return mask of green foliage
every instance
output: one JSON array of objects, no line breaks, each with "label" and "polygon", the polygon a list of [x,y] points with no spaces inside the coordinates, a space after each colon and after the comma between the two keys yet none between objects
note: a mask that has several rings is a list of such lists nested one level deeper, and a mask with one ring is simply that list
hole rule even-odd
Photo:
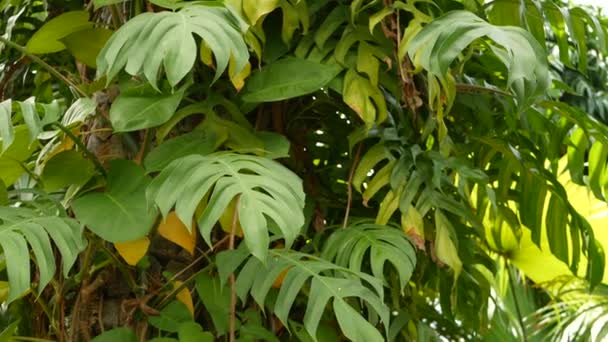
[{"label": "green foliage", "polygon": [[[360,272],[365,259],[364,256],[369,252],[369,264],[373,275],[379,279],[384,279],[385,264],[390,263],[398,273],[401,291],[405,287],[411,276],[416,263],[416,257],[414,248],[403,232],[399,228],[374,224],[368,221],[359,221],[344,229],[338,229],[332,233],[323,247],[321,257],[343,267]],[[384,284],[388,284],[386,278]]]},{"label": "green foliage", "polygon": [[[36,2],[0,0],[0,246],[0,300],[8,303],[0,314],[1,335],[35,336],[46,340],[189,341],[235,340],[368,341],[500,340],[603,339],[604,333],[605,232],[602,217],[608,191],[608,129],[605,124],[607,20],[589,10],[552,1],[435,1],[431,0],[330,2],[297,0],[151,1]],[[533,284],[512,266],[516,265],[533,280],[542,272],[527,272],[546,265],[585,278],[585,284],[564,294],[548,284]],[[64,277],[54,273],[59,263]]]},{"label": "green foliage", "polygon": [[113,242],[121,242],[133,240],[144,237],[152,227],[157,217],[156,210],[147,205],[145,194],[146,188],[150,181],[142,169],[130,161],[122,160],[116,160],[111,163],[106,186],[106,191],[89,193],[75,200],[71,205],[77,219],[87,225],[89,229],[105,240]]},{"label": "green foliage", "polygon": [[159,70],[162,65],[171,86],[176,86],[190,71],[194,65],[198,51],[192,34],[198,35],[213,52],[217,63],[215,81],[227,67],[231,55],[235,62],[235,74],[241,71],[247,62],[249,55],[240,33],[242,23],[227,9],[218,6],[194,4],[175,12],[144,13],[132,19],[113,35],[99,55],[97,61],[99,75],[106,75],[108,80],[113,79],[123,68],[133,76],[143,73],[152,86],[156,88]]},{"label": "green foliage", "polygon": [[[338,266],[322,259],[305,254],[286,250],[271,250],[265,265],[256,258],[249,258],[241,270],[236,281],[236,292],[243,302],[249,292],[258,305],[263,306],[275,280],[282,272],[286,272],[274,305],[273,312],[286,325],[287,317],[301,288],[310,280],[310,289],[308,302],[303,321],[307,331],[312,336],[316,336],[318,326],[326,304],[331,300],[334,313],[342,331],[348,339],[358,341],[383,341],[382,336],[367,319],[363,317],[348,302],[347,298],[353,297],[366,302],[371,314],[376,313],[386,326],[389,321],[389,309],[383,302],[383,291],[381,281],[367,274]],[[230,273],[243,261],[236,254],[244,255],[238,251],[234,253],[227,252],[218,255],[218,266],[221,275]],[[331,271],[332,276],[322,274]],[[235,257],[238,261],[234,262]]]},{"label": "green foliage", "polygon": [[[290,171],[274,161],[265,158],[231,153],[221,153],[207,156],[192,155],[175,160],[170,164],[152,181],[147,191],[147,197],[156,204],[164,218],[173,206],[180,219],[189,227],[199,202],[205,197],[209,196],[205,209],[198,220],[198,224],[201,234],[207,243],[211,245],[210,234],[213,227],[232,200],[238,198],[237,210],[239,223],[242,227],[246,245],[253,255],[262,260],[266,258],[269,241],[268,231],[272,223],[279,229],[286,241],[286,245],[291,245],[305,222],[302,212],[304,205],[304,196],[300,179]],[[194,193],[191,189],[198,189]]]},{"label": "green foliage", "polygon": [[57,210],[46,213],[27,208],[18,208],[0,207],[0,241],[6,265],[10,289],[8,299],[9,303],[23,295],[32,285],[30,274],[30,260],[29,249],[33,252],[39,270],[38,291],[42,291],[55,275],[56,267],[51,239],[61,254],[63,274],[66,278],[78,255],[85,248],[86,243],[82,236],[83,227],[77,221],[58,214]]}]

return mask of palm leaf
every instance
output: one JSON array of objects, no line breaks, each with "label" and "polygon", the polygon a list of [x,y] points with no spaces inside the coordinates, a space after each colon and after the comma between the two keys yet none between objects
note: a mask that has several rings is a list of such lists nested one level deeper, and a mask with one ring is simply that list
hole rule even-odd
[{"label": "palm leaf", "polygon": [[[329,300],[333,299],[333,310],[344,335],[353,341],[382,341],[383,337],[372,324],[347,302],[347,298],[354,297],[365,302],[380,318],[385,327],[389,327],[389,309],[383,302],[383,292],[382,283],[377,279],[367,274],[338,266],[327,261],[307,254],[286,250],[270,250],[268,261],[264,264],[256,258],[249,258],[241,269],[235,284],[237,294],[244,302],[249,292],[259,306],[264,306],[266,298],[276,279],[283,273],[284,277],[273,308],[275,315],[287,326],[289,313],[299,292],[310,280],[309,297],[303,321],[306,329],[310,336],[315,336],[322,315]],[[220,253],[216,259],[223,281],[226,275],[234,271],[243,260],[243,249]],[[331,276],[323,274],[331,271]]]},{"label": "palm leaf", "polygon": [[[385,284],[389,284],[384,274],[384,269],[387,262],[393,265],[398,274],[402,291],[409,280],[416,263],[416,256],[414,248],[409,240],[399,227],[374,224],[373,221],[362,220],[354,223],[345,229],[338,229],[333,232],[323,247],[321,258],[334,262],[338,265],[345,267],[357,272],[361,271],[362,265],[368,258],[371,266],[371,272],[376,278],[385,280]],[[370,255],[366,258],[368,250]]]},{"label": "palm leaf", "polygon": [[156,88],[160,68],[162,63],[169,83],[173,86],[180,82],[193,67],[198,51],[193,34],[201,37],[214,54],[216,63],[215,81],[227,67],[232,55],[235,63],[235,75],[239,73],[248,62],[249,54],[240,32],[243,23],[225,7],[196,4],[187,6],[176,12],[143,13],[130,20],[113,34],[97,58],[98,75],[106,75],[109,80],[113,79],[123,67],[131,76],[143,73],[149,82]]},{"label": "palm leaf", "polygon": [[30,269],[30,258],[28,244],[33,252],[40,272],[38,288],[41,292],[55,274],[55,260],[51,240],[54,242],[62,256],[62,266],[64,275],[67,276],[79,253],[84,250],[86,243],[82,236],[83,227],[74,220],[69,218],[46,214],[27,208],[0,207],[0,242],[6,262],[10,289],[8,300],[10,302],[22,295],[31,286]]},{"label": "palm leaf", "polygon": [[206,242],[210,244],[210,234],[211,230],[234,197],[239,197],[237,208],[239,221],[243,229],[246,244],[253,255],[264,261],[269,243],[268,229],[274,223],[282,233],[288,246],[294,241],[304,223],[303,209],[304,205],[304,194],[301,181],[295,174],[278,163],[267,158],[230,153],[218,153],[205,156],[192,155],[178,159],[168,165],[150,185],[147,191],[147,197],[157,205],[164,217],[174,205],[178,216],[184,222],[191,222],[196,208],[204,197],[210,195],[205,209],[198,221],[200,231]]}]

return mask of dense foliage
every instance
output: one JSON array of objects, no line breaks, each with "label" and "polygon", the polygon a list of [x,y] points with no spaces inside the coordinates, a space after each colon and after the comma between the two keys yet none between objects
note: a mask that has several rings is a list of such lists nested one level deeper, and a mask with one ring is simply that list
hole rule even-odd
[{"label": "dense foliage", "polygon": [[608,333],[607,271],[602,243],[607,243],[608,205],[608,71],[606,64],[608,21],[593,10],[547,0],[409,0],[405,1],[251,0],[199,1],[150,0],[36,1],[0,0],[0,262],[1,338],[70,341],[200,341],[227,340],[374,341],[603,339]]}]

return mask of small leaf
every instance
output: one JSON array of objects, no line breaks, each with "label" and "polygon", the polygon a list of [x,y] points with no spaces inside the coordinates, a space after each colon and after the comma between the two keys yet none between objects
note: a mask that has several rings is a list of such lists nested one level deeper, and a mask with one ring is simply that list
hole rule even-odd
[{"label": "small leaf", "polygon": [[180,220],[175,211],[171,211],[159,225],[158,230],[158,234],[170,241],[180,246],[193,255],[196,242],[196,229],[189,230],[187,226]]},{"label": "small leaf", "polygon": [[245,84],[245,80],[248,78],[251,73],[251,64],[247,63],[243,69],[239,72],[236,72],[233,60],[231,57],[229,64],[229,69],[228,74],[229,72],[231,82],[238,92],[241,90]]},{"label": "small leaf", "polygon": [[[75,150],[67,150],[56,154],[49,160],[45,163],[41,176],[44,186],[45,191],[50,192],[56,191],[64,188],[70,185],[84,185],[95,173],[95,168],[93,164],[90,160],[84,158],[81,153]],[[70,169],[70,173],[65,171]]]},{"label": "small leaf", "polygon": [[[194,306],[192,298],[190,291],[187,287],[184,287],[183,289],[176,294],[176,299],[185,305],[188,309],[192,316],[193,318],[194,316]],[[174,284],[174,288],[176,288],[180,287],[183,283],[180,281],[175,281]]]},{"label": "small leaf", "polygon": [[11,115],[12,108],[11,103],[11,99],[8,99],[0,103],[0,142],[2,142],[2,150],[0,151],[0,155],[13,143],[14,139],[14,129],[12,124]]},{"label": "small leaf", "polygon": [[145,176],[143,169],[130,161],[124,160],[116,160],[111,162],[108,178],[106,191],[87,194],[75,200],[71,206],[77,219],[82,222],[93,232],[107,241],[114,242],[122,242],[135,240],[145,237],[157,218],[157,212],[148,206],[145,196],[146,187],[149,182],[149,178]]},{"label": "small leaf", "polygon": [[145,93],[131,92],[123,93],[116,98],[110,109],[110,118],[113,127],[116,132],[122,132],[133,131],[158,126],[168,121],[177,109],[184,95],[185,89],[181,89],[171,94]]},{"label": "small leaf", "polygon": [[82,30],[72,33],[61,39],[61,41],[67,48],[70,53],[79,61],[92,68],[96,68],[96,60],[97,56],[114,31],[103,28],[89,28],[91,29]]},{"label": "small leaf", "polygon": [[266,66],[260,71],[253,74],[249,79],[243,91],[242,99],[247,102],[272,102],[296,97],[312,93],[325,86],[340,73],[341,67],[337,65],[329,65],[318,63],[303,59],[288,57]]},{"label": "small leaf", "polygon": [[215,340],[212,334],[208,332],[204,332],[201,326],[194,322],[183,322],[178,328],[178,336],[180,342],[212,342]]},{"label": "small leaf", "polygon": [[94,23],[89,22],[89,15],[88,11],[70,11],[62,14],[45,23],[39,30],[34,33],[25,46],[29,52],[36,54],[43,54],[57,52],[65,49],[66,47],[60,40],[72,33],[92,28]]},{"label": "small leaf", "polygon": [[134,266],[145,256],[148,250],[150,244],[150,240],[146,237],[137,240],[122,242],[118,242],[114,243],[114,247],[121,256],[129,265]]},{"label": "small leaf", "polygon": [[369,127],[375,123],[381,123],[387,118],[387,109],[383,94],[378,88],[373,86],[370,80],[360,75],[353,69],[349,69],[344,78],[343,100],[352,110],[356,112],[365,123]]},{"label": "small leaf", "polygon": [[229,328],[230,306],[230,288],[226,286],[221,285],[219,277],[212,277],[206,273],[202,273],[196,277],[196,288],[199,298],[200,298],[205,309],[211,316],[212,322],[219,337],[227,332]]},{"label": "small leaf", "polygon": [[189,311],[186,305],[179,301],[175,300],[170,303],[164,308],[160,312],[159,316],[152,316],[148,317],[148,322],[153,326],[161,330],[174,333],[178,331],[178,328],[182,322],[188,322],[192,321],[192,316]]},{"label": "small leaf", "polygon": [[137,342],[137,338],[135,334],[131,329],[124,327],[120,327],[107,331],[100,335],[92,339],[91,342]]}]

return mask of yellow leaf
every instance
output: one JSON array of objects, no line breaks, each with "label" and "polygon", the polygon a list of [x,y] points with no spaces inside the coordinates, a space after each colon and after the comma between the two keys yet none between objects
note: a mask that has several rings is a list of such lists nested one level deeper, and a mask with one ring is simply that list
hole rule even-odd
[{"label": "yellow leaf", "polygon": [[459,257],[457,248],[450,235],[451,235],[450,230],[454,230],[451,224],[441,212],[437,210],[435,213],[436,235],[435,244],[435,252],[438,259],[452,268],[454,271],[456,279],[462,270],[462,262]]},{"label": "yellow leaf", "polygon": [[[233,217],[237,198],[235,197],[226,208],[223,213],[219,220],[221,226],[223,230],[227,233],[231,232]],[[237,218],[237,224],[236,228],[235,235],[239,237],[243,237],[243,232],[240,223]]]},{"label": "yellow leaf", "polygon": [[161,222],[158,228],[158,233],[166,239],[180,246],[193,255],[196,242],[196,229],[193,228],[191,233],[186,226],[178,217],[176,213],[172,210],[167,216],[164,221]]},{"label": "yellow leaf", "polygon": [[[192,298],[189,289],[185,287],[177,293],[176,298],[179,301],[186,305],[186,306],[194,318],[194,307]],[[180,281],[175,281],[174,285],[174,289],[180,287],[183,283]]]},{"label": "yellow leaf", "polygon": [[136,240],[124,242],[114,243],[114,246],[123,259],[130,265],[133,266],[137,264],[145,255],[147,251],[150,244],[150,240],[146,237]]},{"label": "yellow leaf", "polygon": [[235,69],[235,63],[233,58],[231,56],[229,63],[229,71],[230,79],[234,87],[239,91],[242,89],[245,83],[245,79],[250,75],[251,71],[251,66],[248,62],[241,71],[237,73]]},{"label": "yellow leaf", "polygon": [[204,41],[200,43],[200,58],[203,63],[208,66],[212,68],[215,68],[213,59],[212,55],[212,51]]}]

